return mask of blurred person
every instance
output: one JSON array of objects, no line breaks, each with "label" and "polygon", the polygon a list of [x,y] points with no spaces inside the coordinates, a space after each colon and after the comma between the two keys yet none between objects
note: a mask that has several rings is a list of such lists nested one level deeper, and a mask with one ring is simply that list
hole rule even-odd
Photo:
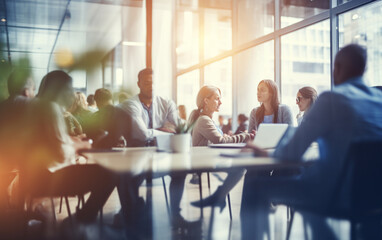
[{"label": "blurred person", "polygon": [[184,120],[187,121],[187,117],[186,106],[184,105],[179,105],[178,107],[179,117]]},{"label": "blurred person", "polygon": [[[231,136],[223,133],[216,125],[212,119],[215,112],[219,112],[221,103],[221,92],[219,88],[212,86],[204,86],[199,91],[196,101],[197,109],[193,110],[189,119],[189,125],[193,125],[192,134],[192,146],[206,146],[210,143],[216,144],[221,143],[236,143],[245,142],[255,136],[253,134],[243,133]],[[226,206],[225,198],[229,192],[239,181],[243,177],[245,170],[241,169],[228,171],[228,175],[223,184],[219,186],[215,193],[201,201],[196,201],[191,203],[192,205],[200,207],[218,206],[222,209]]]},{"label": "blurred person", "polygon": [[[165,134],[171,134],[175,133],[175,127],[183,121],[179,117],[175,103],[171,100],[168,100],[159,96],[153,96],[153,70],[150,68],[145,68],[139,72],[137,84],[140,90],[139,94],[136,95],[121,104],[121,107],[130,115],[132,122],[131,142],[135,146],[155,146],[155,136]],[[180,173],[171,173],[170,194],[171,222],[175,226],[182,225],[185,221],[180,213],[180,204],[183,193],[186,174]],[[131,205],[130,202],[136,202],[138,197],[138,191],[139,185],[143,182],[144,178],[140,178],[133,187],[129,191],[134,193],[135,197],[129,199],[127,205]]]},{"label": "blurred person", "polygon": [[[269,213],[268,203],[273,201],[289,204],[292,208],[294,204],[318,209],[325,207],[328,202],[337,208],[345,210],[351,205],[348,198],[351,182],[348,182],[342,186],[343,191],[336,202],[330,202],[335,185],[344,163],[350,144],[357,141],[382,139],[382,95],[381,91],[367,86],[362,78],[366,67],[367,51],[362,46],[351,44],[342,48],[335,57],[333,75],[335,87],[330,91],[325,92],[320,95],[291,138],[281,142],[271,156],[286,162],[296,162],[303,161],[301,157],[314,140],[318,142],[320,155],[318,160],[303,171],[299,176],[264,178],[253,175],[247,174],[244,183],[241,211],[242,239],[263,239],[263,235],[269,233],[268,217]],[[304,215],[305,220],[315,223],[311,225],[313,239],[333,239],[337,238],[327,225],[326,219],[313,214]],[[367,228],[372,231],[361,231],[369,239],[379,238],[372,232],[381,230],[379,218],[378,221],[361,225],[361,230]],[[268,152],[252,144],[250,146],[257,156],[269,156]]]},{"label": "blurred person", "polygon": [[[91,121],[90,129],[86,133],[88,137],[94,139],[94,146],[99,148],[126,147],[127,142],[130,138],[131,126],[131,121],[129,115],[119,107],[113,105],[112,94],[110,90],[103,88],[101,88],[96,90],[94,97],[99,111],[93,113]],[[107,132],[105,136],[103,136],[105,130]]]},{"label": "blurred person", "polygon": [[225,119],[223,115],[219,115],[218,118],[218,125],[219,123],[218,127],[222,130],[223,128]]},{"label": "blurred person", "polygon": [[88,109],[93,112],[94,112],[98,111],[95,100],[94,101],[94,96],[95,95],[91,94],[87,96]]},{"label": "blurred person", "polygon": [[88,104],[86,100],[86,96],[81,92],[76,92],[74,98],[73,104],[71,106],[68,110],[75,118],[78,122],[82,129],[82,132],[86,132],[86,131],[87,126],[88,128],[89,122],[92,116],[92,112],[88,108]]},{"label": "blurred person", "polygon": [[248,128],[248,117],[244,114],[239,114],[238,117],[238,123],[239,125],[237,129],[234,134],[235,134],[235,135],[243,132],[247,132]]},{"label": "blurred person", "polygon": [[293,124],[292,115],[290,108],[286,105],[280,104],[279,99],[279,93],[278,88],[275,82],[271,80],[263,80],[258,84],[257,93],[257,100],[261,103],[260,107],[256,107],[251,111],[248,132],[256,131],[261,123],[285,123],[291,125]]},{"label": "blurred person", "polygon": [[296,99],[296,104],[297,104],[299,108],[299,112],[296,117],[298,125],[299,126],[303,120],[303,119],[308,112],[309,110],[317,99],[317,93],[315,89],[311,87],[304,87],[300,89],[299,88]]},{"label": "blurred person", "polygon": [[78,150],[91,148],[90,143],[78,137],[70,137],[67,131],[63,114],[64,109],[71,105],[73,96],[72,78],[64,72],[58,70],[47,73],[41,83],[37,97],[28,106],[25,117],[26,120],[24,126],[19,130],[24,132],[23,138],[18,140],[20,145],[27,147],[20,149],[23,153],[23,158],[19,163],[22,170],[22,178],[23,188],[26,194],[30,194],[35,197],[53,196],[74,195],[84,194],[90,191],[90,196],[82,208],[76,212],[75,218],[77,221],[85,223],[95,221],[99,210],[101,209],[116,185],[116,180],[113,174],[110,173],[98,165],[94,164],[79,165],[73,164]]},{"label": "blurred person", "polygon": [[228,121],[226,125],[223,125],[222,130],[224,134],[232,135],[232,118],[228,118]]},{"label": "blurred person", "polygon": [[129,97],[130,96],[126,93],[124,92],[120,92],[122,93],[119,93],[118,97],[119,103],[120,104],[127,100]]}]

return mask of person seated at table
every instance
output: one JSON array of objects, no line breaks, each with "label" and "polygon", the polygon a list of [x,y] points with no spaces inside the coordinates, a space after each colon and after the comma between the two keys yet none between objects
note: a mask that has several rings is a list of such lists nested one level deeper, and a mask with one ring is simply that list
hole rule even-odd
[{"label": "person seated at table", "polygon": [[[333,75],[335,88],[330,92],[325,92],[321,94],[291,138],[282,142],[271,156],[286,162],[296,162],[301,161],[303,154],[313,141],[319,140],[319,146],[320,158],[303,171],[301,175],[292,177],[283,177],[263,178],[247,173],[244,183],[241,212],[242,239],[263,239],[263,234],[269,232],[267,219],[270,202],[278,202],[293,206],[295,204],[319,208],[329,201],[331,194],[334,190],[336,180],[339,176],[346,154],[351,143],[358,140],[382,139],[382,95],[381,91],[367,86],[363,80],[367,56],[366,50],[359,45],[353,44],[344,47],[338,52],[335,58]],[[320,221],[321,225],[312,225],[312,234],[320,233],[320,239],[335,239],[334,234],[325,227],[326,222]],[[269,156],[266,151],[252,144],[250,146],[258,156]],[[348,206],[346,191],[341,194],[343,200],[333,203],[343,207]],[[318,222],[316,217],[313,221]]]},{"label": "person seated at table", "polygon": [[247,132],[248,130],[248,117],[244,114],[239,114],[238,117],[238,123],[239,125],[234,134],[238,134],[243,132]]},{"label": "person seated at table", "polygon": [[87,149],[91,147],[88,141],[84,141],[78,137],[69,137],[63,116],[63,109],[70,106],[72,102],[73,96],[72,78],[64,72],[58,70],[47,73],[41,83],[37,97],[28,106],[24,118],[25,120],[23,125],[20,129],[23,133],[23,137],[19,139],[19,146],[24,146],[19,149],[23,154],[23,158],[19,160],[21,176],[20,180],[26,194],[30,194],[35,197],[52,196],[78,195],[90,192],[90,196],[82,208],[76,212],[75,218],[80,222],[91,222],[95,220],[98,212],[107,200],[117,183],[114,175],[95,164],[90,164],[82,165],[73,163],[77,151],[81,149]]},{"label": "person seated at table", "polygon": [[155,146],[155,142],[154,140],[155,136],[164,134],[175,133],[175,127],[181,121],[178,115],[176,105],[172,100],[168,100],[159,96],[153,96],[153,72],[151,68],[147,68],[140,71],[138,75],[138,80],[137,84],[140,90],[139,94],[136,95],[124,102],[120,105],[130,116],[132,120],[132,128],[133,146]]},{"label": "person seated at table", "polygon": [[87,98],[88,108],[90,111],[94,113],[94,112],[98,111],[94,98],[94,94],[89,94]]},{"label": "person seated at table", "polygon": [[127,145],[127,141],[130,139],[131,125],[131,121],[129,115],[119,107],[113,105],[112,94],[110,90],[103,88],[101,88],[96,90],[94,97],[99,111],[93,114],[91,119],[89,122],[89,128],[86,133],[89,138],[93,139],[94,142],[93,146],[97,148],[101,148],[124,147]]},{"label": "person seated at table", "polygon": [[92,115],[92,111],[88,110],[88,105],[85,94],[81,92],[77,92],[76,91],[74,100],[72,105],[68,108],[68,112],[70,112],[75,118],[78,122],[82,128],[83,132],[86,132],[86,129],[89,121]]},{"label": "person seated at table", "polygon": [[257,90],[257,100],[261,103],[260,107],[256,107],[251,111],[250,116],[248,132],[257,131],[260,123],[286,123],[292,126],[293,122],[290,108],[286,105],[280,104],[279,99],[279,93],[278,88],[275,82],[271,80],[261,80],[258,85]]},{"label": "person seated at table", "polygon": [[[175,103],[171,100],[167,100],[159,96],[153,96],[153,71],[151,68],[147,68],[140,71],[138,75],[138,80],[137,84],[140,90],[139,94],[122,103],[121,106],[130,115],[132,122],[132,129],[131,136],[132,140],[129,145],[138,146],[155,146],[154,138],[158,135],[175,133],[175,126],[182,122],[178,115]],[[178,224],[185,221],[180,214],[180,203],[184,188],[184,185],[186,174],[170,174],[172,179],[170,185],[170,204],[173,224]],[[143,182],[144,178],[141,178],[130,192],[134,193],[135,197],[138,198],[138,191],[139,185]],[[136,199],[132,199],[128,200],[136,202]]]},{"label": "person seated at table", "polygon": [[[197,108],[191,113],[188,125],[193,126],[192,133],[192,146],[206,146],[210,143],[216,144],[221,143],[238,143],[245,142],[255,136],[253,134],[245,133],[230,136],[222,132],[212,119],[214,113],[220,111],[221,99],[221,92],[219,88],[212,86],[205,86],[200,89],[196,100]],[[219,186],[215,193],[201,201],[196,201],[191,203],[192,205],[201,207],[214,206],[218,206],[222,209],[226,206],[225,198],[231,189],[235,186],[245,173],[245,170],[236,170],[229,172],[227,177],[222,186]]]},{"label": "person seated at table", "polygon": [[300,88],[297,94],[296,101],[296,105],[297,103],[300,112],[299,112],[297,116],[296,115],[298,125],[300,125],[304,118],[304,117],[317,99],[317,93],[315,89],[307,86],[307,87]]}]

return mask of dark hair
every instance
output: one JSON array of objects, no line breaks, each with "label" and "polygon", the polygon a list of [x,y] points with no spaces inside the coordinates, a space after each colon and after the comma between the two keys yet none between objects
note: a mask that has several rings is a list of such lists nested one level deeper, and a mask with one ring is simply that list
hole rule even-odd
[{"label": "dark hair", "polygon": [[[275,82],[271,80],[267,79],[260,81],[259,85],[262,83],[264,83],[267,87],[271,94],[271,105],[274,115],[273,123],[277,123],[278,114],[278,110],[280,102],[279,101],[279,97],[278,88]],[[263,102],[256,112],[256,120],[258,125],[264,121],[265,109]]]},{"label": "dark hair", "polygon": [[298,92],[305,98],[308,99],[310,99],[310,104],[307,110],[312,106],[317,99],[317,92],[314,88],[310,87],[302,87],[304,88],[300,88]]},{"label": "dark hair", "polygon": [[95,102],[96,100],[97,105],[99,105],[108,101],[112,99],[112,95],[111,91],[105,88],[99,88],[101,89],[97,89],[94,96]]},{"label": "dark hair", "polygon": [[248,117],[244,114],[239,114],[238,117],[239,120],[243,123],[248,120]]},{"label": "dark hair", "polygon": [[57,100],[66,86],[71,86],[72,82],[72,78],[66,73],[60,70],[56,70],[50,72],[44,76],[41,82],[37,96],[41,99],[48,101],[57,101]]},{"label": "dark hair", "polygon": [[357,44],[349,44],[342,48],[338,53],[336,57],[336,60],[340,61],[341,63],[345,64],[349,77],[352,77],[359,76],[363,75],[366,68],[367,56],[367,52],[365,48]]},{"label": "dark hair", "polygon": [[153,74],[153,70],[150,68],[146,68],[142,70],[138,73],[138,81],[140,81],[145,77],[149,75],[152,75]]},{"label": "dark hair", "polygon": [[8,91],[10,96],[14,96],[20,94],[22,94],[23,90],[32,86],[33,86],[34,83],[30,76],[30,71],[26,69],[16,69],[9,75],[7,84],[8,86]]},{"label": "dark hair", "polygon": [[87,101],[89,105],[94,105],[95,103],[94,96],[95,95],[91,94],[87,97]]}]

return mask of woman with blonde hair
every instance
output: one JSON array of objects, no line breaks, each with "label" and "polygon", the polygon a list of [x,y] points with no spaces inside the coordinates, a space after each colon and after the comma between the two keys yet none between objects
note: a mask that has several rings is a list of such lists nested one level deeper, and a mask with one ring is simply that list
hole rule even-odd
[{"label": "woman with blonde hair", "polygon": [[92,112],[88,109],[88,105],[86,97],[82,92],[75,92],[74,98],[74,102],[68,110],[75,118],[79,123],[85,132],[87,131],[88,123],[89,120],[92,114]]},{"label": "woman with blonde hair", "polygon": [[[212,86],[204,86],[199,91],[196,102],[198,108],[191,113],[189,120],[190,125],[194,124],[192,132],[192,142],[193,146],[206,146],[210,143],[216,144],[219,143],[236,143],[245,142],[253,138],[255,135],[248,133],[243,133],[231,136],[224,134],[212,119],[214,113],[219,111],[220,105],[222,104],[221,99],[221,92],[219,88]],[[229,171],[226,179],[222,185],[218,187],[217,191],[209,197],[201,201],[192,202],[192,205],[200,207],[213,206],[218,206],[222,209],[226,206],[225,198],[231,189],[235,186],[245,173],[244,169],[241,170]]]}]

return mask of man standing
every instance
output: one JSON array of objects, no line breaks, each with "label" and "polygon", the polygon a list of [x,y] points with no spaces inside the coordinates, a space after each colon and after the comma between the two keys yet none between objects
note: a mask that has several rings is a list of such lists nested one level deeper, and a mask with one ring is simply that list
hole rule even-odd
[{"label": "man standing", "polygon": [[[292,204],[296,204],[314,207],[320,207],[323,203],[327,203],[335,187],[333,183],[339,176],[348,148],[353,141],[377,138],[382,138],[382,94],[379,90],[366,86],[362,77],[364,73],[366,64],[366,50],[360,46],[353,44],[345,47],[339,51],[335,59],[334,70],[333,74],[335,87],[332,91],[322,93],[293,136],[289,141],[282,142],[272,156],[286,161],[301,161],[302,155],[314,140],[319,143],[320,158],[303,171],[301,175],[293,177],[257,177],[248,171],[244,185],[241,211],[242,239],[263,239],[263,234],[268,231],[267,215],[269,214],[269,202],[277,202]],[[334,235],[329,231],[321,231],[312,225],[312,235],[319,234],[319,239],[335,239]],[[268,156],[267,152],[251,144],[257,155]],[[347,198],[339,203],[343,207]],[[319,224],[315,226],[325,226]]]},{"label": "man standing", "polygon": [[[159,96],[153,96],[153,72],[151,68],[147,68],[140,71],[138,75],[138,81],[137,83],[140,90],[139,94],[129,99],[121,104],[122,108],[127,111],[131,118],[132,122],[132,146],[155,146],[154,138],[159,135],[166,134],[175,133],[175,126],[181,121],[178,115],[176,106],[174,102],[170,100],[167,100]],[[182,224],[184,221],[180,214],[180,203],[184,188],[185,174],[170,174],[172,179],[170,185],[170,200],[172,219],[173,224],[176,225]],[[138,198],[138,187],[143,182],[143,178],[133,186],[134,190],[128,191],[134,193],[134,198]],[[136,202],[136,199],[131,199],[132,202]]]}]

